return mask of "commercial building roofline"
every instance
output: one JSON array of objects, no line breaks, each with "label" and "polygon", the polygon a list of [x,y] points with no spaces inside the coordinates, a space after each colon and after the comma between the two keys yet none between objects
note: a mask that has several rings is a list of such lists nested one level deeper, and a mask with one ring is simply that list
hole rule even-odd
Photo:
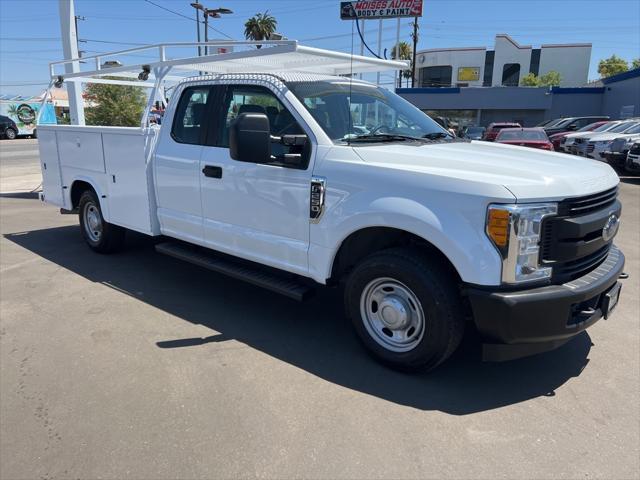
[{"label": "commercial building roofline", "polygon": [[517,48],[520,49],[531,49],[533,45],[521,45],[519,44],[507,34],[496,34],[496,39],[500,37],[501,38],[505,38]]},{"label": "commercial building roofline", "polygon": [[633,78],[640,77],[640,67],[635,69],[631,70],[615,75],[601,79],[602,83],[606,85]]},{"label": "commercial building roofline", "polygon": [[542,43],[541,48],[559,48],[584,47],[592,47],[592,43],[574,43],[572,44],[543,44]]}]

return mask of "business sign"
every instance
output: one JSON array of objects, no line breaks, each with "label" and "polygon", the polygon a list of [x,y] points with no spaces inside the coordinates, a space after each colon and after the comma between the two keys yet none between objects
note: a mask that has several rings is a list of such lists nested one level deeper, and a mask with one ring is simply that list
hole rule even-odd
[{"label": "business sign", "polygon": [[457,77],[458,81],[478,81],[480,76],[480,67],[458,67],[458,75]]},{"label": "business sign", "polygon": [[340,16],[342,20],[369,19],[377,19],[407,17],[422,17],[423,0],[355,0],[353,1],[341,1]]}]

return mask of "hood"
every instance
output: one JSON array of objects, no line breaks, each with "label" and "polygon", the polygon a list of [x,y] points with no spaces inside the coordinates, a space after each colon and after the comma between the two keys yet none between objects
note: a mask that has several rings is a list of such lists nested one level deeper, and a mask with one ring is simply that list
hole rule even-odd
[{"label": "hood", "polygon": [[495,185],[503,185],[520,201],[557,200],[568,197],[586,195],[599,192],[615,186],[619,180],[618,176],[608,164],[581,157],[523,147],[479,141],[426,144],[391,143],[376,145],[353,147],[355,152],[367,163],[437,176],[442,176]]},{"label": "hood", "polygon": [[[588,132],[582,132],[570,133],[565,136],[568,138],[583,138],[600,134],[600,132],[586,131]],[[604,133],[606,132],[601,132]]]},{"label": "hood", "polygon": [[604,141],[613,140],[618,138],[635,135],[633,134],[626,134],[618,132],[619,133],[612,133],[605,132],[594,135],[588,137],[588,142]]}]

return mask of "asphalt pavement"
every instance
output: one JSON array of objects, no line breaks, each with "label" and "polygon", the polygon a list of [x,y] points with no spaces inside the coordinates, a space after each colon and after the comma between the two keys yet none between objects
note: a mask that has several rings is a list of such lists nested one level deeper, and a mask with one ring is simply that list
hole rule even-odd
[{"label": "asphalt pavement", "polygon": [[0,479],[324,478],[328,479],[437,478],[597,478],[636,479],[640,477],[640,185],[637,179],[625,178],[621,185],[623,216],[617,243],[626,254],[628,274],[616,313],[554,352],[506,363],[481,363],[472,335],[451,360],[432,374],[405,375],[381,367],[367,356],[342,314],[340,293],[325,289],[305,305],[155,253],[151,239],[130,234],[125,252],[108,256],[92,253],[81,239],[77,219],[39,202],[26,184],[20,192],[3,187],[21,183],[23,175],[38,175],[36,143],[0,143],[0,336]]}]

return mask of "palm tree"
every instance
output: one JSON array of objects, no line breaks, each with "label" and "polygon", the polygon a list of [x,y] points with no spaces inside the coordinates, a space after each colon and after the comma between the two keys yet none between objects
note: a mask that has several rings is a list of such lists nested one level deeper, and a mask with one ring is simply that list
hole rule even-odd
[{"label": "palm tree", "polygon": [[[406,41],[402,41],[395,45],[392,49],[392,54],[391,52],[392,59],[407,60],[412,61],[412,47]],[[399,74],[398,83],[398,87],[401,88],[402,86],[402,77],[407,79],[411,78],[411,69],[402,71],[401,77]]]},{"label": "palm tree", "polygon": [[[248,19],[245,25],[245,29],[244,34],[246,39],[255,41],[268,39],[271,34],[275,32],[277,24],[277,20],[273,16],[269,14],[268,10],[263,13],[258,13],[254,16]],[[256,47],[261,49],[261,44]]]}]

